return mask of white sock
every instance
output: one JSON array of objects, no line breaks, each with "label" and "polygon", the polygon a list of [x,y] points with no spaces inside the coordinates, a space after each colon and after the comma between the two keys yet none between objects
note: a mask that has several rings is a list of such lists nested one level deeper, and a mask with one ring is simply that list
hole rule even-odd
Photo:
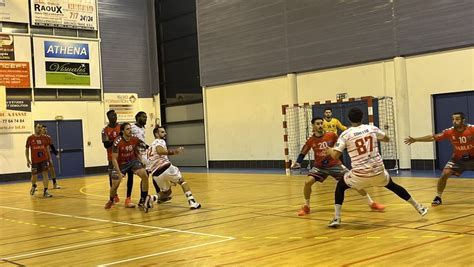
[{"label": "white sock", "polygon": [[411,198],[406,202],[409,202],[413,207],[417,209],[421,206],[417,201],[412,198]]},{"label": "white sock", "polygon": [[187,191],[186,193],[185,191],[185,197],[186,195],[189,204],[191,204],[195,202],[196,202],[193,196],[191,191]]},{"label": "white sock", "polygon": [[368,195],[366,195],[369,206],[372,205],[373,201],[368,193],[366,194]]},{"label": "white sock", "polygon": [[437,195],[440,199],[441,197],[443,192],[437,192]]},{"label": "white sock", "polygon": [[309,207],[310,205],[310,199],[305,199],[305,205]]},{"label": "white sock", "polygon": [[338,219],[341,217],[341,215],[340,217],[342,205],[338,204],[335,204],[335,218]]}]

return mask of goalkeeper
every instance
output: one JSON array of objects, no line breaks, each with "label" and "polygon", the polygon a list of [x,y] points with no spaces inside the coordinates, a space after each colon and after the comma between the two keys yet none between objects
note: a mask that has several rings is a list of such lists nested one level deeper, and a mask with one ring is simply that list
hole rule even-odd
[{"label": "goalkeeper", "polygon": [[[310,198],[312,190],[311,187],[317,181],[322,183],[329,175],[338,180],[342,179],[345,173],[349,171],[341,162],[340,160],[331,158],[330,156],[326,154],[325,149],[329,147],[333,147],[337,141],[337,135],[332,132],[326,132],[323,128],[323,118],[318,117],[311,120],[313,128],[313,135],[307,140],[300,153],[295,163],[292,164],[291,168],[294,169],[300,168],[305,156],[312,147],[315,157],[313,168],[309,170],[307,181],[305,181],[304,192],[305,203],[298,213],[299,216],[303,216],[310,213]],[[367,197],[368,204],[372,210],[383,211],[386,206],[374,202],[366,191],[362,189],[363,190],[358,191],[360,195]]]}]

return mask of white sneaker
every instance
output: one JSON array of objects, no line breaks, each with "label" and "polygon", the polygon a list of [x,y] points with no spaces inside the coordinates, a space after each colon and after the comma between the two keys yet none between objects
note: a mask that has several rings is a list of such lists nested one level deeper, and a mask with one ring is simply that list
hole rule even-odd
[{"label": "white sneaker", "polygon": [[428,212],[428,208],[421,205],[417,208],[418,213],[422,216],[426,215]]},{"label": "white sneaker", "polygon": [[147,196],[143,204],[143,209],[145,213],[148,213],[149,209],[153,208],[153,203],[152,196],[148,195]]},{"label": "white sneaker", "polygon": [[201,204],[194,201],[190,203],[190,209],[192,209],[192,210],[201,208]]},{"label": "white sneaker", "polygon": [[59,184],[54,184],[53,187],[55,189],[61,189],[61,186],[57,185]]},{"label": "white sneaker", "polygon": [[331,222],[328,225],[328,227],[334,228],[338,228],[341,224],[341,219],[339,218],[333,218]]}]

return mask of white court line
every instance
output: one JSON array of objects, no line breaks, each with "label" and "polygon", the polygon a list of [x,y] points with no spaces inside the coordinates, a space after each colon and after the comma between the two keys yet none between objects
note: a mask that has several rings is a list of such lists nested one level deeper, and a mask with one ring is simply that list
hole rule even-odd
[{"label": "white court line", "polygon": [[158,233],[163,231],[155,231],[141,234],[137,234],[133,236],[129,236],[117,238],[108,239],[104,240],[91,242],[75,245],[62,247],[40,251],[18,255],[14,256],[1,258],[3,259],[10,260],[37,255],[42,254],[66,250],[74,248],[78,248],[86,246],[94,245],[104,243],[109,243],[113,241],[117,241],[122,240],[136,238],[139,236],[143,236]]},{"label": "white court line", "polygon": [[235,239],[236,238],[228,238],[230,239],[220,240],[216,241],[197,245],[171,250],[155,253],[137,257],[123,260],[109,263],[102,264],[98,265],[98,267],[102,267],[109,266],[122,263],[138,260],[142,259],[156,256],[179,251],[191,249],[195,248],[209,245],[228,241]]},{"label": "white court line", "polygon": [[10,207],[4,206],[0,206],[0,208],[29,212],[44,214],[57,216],[64,217],[96,221],[124,225],[139,227],[152,229],[156,229],[173,232],[193,234],[196,235],[208,236],[227,239],[236,239],[233,237],[225,236],[210,234],[191,231],[174,229],[170,228],[151,226],[124,222],[93,218],[89,217],[77,216],[65,214],[56,213],[39,211],[27,209]]}]

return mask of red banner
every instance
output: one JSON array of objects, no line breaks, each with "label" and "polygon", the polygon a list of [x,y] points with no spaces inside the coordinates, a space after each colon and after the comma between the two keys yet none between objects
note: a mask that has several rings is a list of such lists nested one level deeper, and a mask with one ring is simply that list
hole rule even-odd
[{"label": "red banner", "polygon": [[9,88],[31,88],[30,79],[30,71],[29,62],[0,62],[0,85]]}]

